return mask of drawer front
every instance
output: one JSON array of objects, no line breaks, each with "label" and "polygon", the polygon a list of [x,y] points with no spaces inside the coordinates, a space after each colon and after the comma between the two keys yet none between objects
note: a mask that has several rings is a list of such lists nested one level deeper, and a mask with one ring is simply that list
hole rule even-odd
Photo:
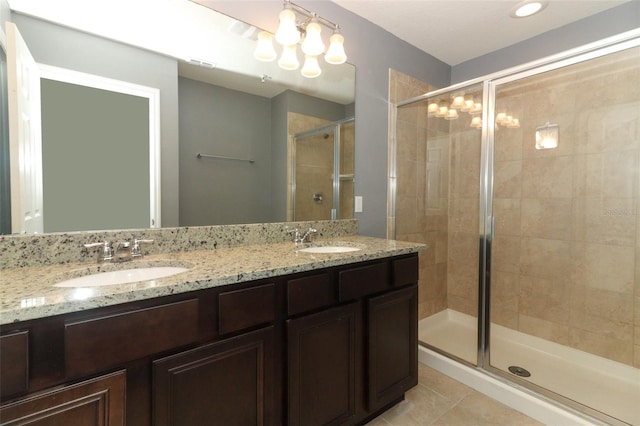
[{"label": "drawer front", "polygon": [[406,258],[394,260],[392,264],[393,275],[392,280],[394,286],[398,287],[417,283],[418,281],[419,267],[418,256],[416,255]]},{"label": "drawer front", "polygon": [[275,320],[275,315],[276,293],[274,284],[268,284],[229,292],[221,293],[218,298],[219,306],[219,334],[225,334],[230,333],[263,324],[269,323]]},{"label": "drawer front", "polygon": [[311,276],[289,280],[287,283],[287,292],[288,314],[289,316],[329,306],[337,303],[337,298],[336,291],[329,273],[324,273]]},{"label": "drawer front", "polygon": [[3,398],[24,393],[28,391],[29,374],[28,367],[29,363],[28,346],[28,339],[29,335],[28,331],[22,331],[0,337],[0,394]]},{"label": "drawer front", "polygon": [[372,294],[390,289],[388,269],[388,264],[385,262],[342,271],[339,272],[339,301],[344,301],[356,299]]},{"label": "drawer front", "polygon": [[125,362],[195,342],[198,338],[198,299],[189,300],[107,317],[65,324],[65,364],[67,377],[74,377],[115,366]]}]

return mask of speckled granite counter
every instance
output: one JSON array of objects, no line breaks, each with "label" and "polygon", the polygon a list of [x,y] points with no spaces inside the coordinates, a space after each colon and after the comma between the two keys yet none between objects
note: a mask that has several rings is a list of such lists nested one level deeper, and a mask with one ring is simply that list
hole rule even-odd
[{"label": "speckled granite counter", "polygon": [[[7,268],[0,271],[0,324],[4,324],[167,295],[334,266],[412,253],[425,249],[426,245],[352,235],[347,235],[332,239],[316,240],[315,245],[347,245],[359,247],[359,251],[337,254],[320,254],[300,253],[292,242],[282,242],[244,245],[233,247],[152,254],[130,262],[99,265],[93,262],[70,262],[40,266],[30,266]],[[55,283],[89,273],[148,266],[190,266],[188,271],[165,278],[128,284],[86,288],[66,288],[54,287]]]}]

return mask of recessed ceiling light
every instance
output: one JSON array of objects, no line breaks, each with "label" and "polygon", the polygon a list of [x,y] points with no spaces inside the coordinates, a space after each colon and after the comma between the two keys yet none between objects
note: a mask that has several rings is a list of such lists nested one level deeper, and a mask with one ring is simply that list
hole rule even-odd
[{"label": "recessed ceiling light", "polygon": [[511,9],[510,16],[517,18],[522,18],[530,16],[535,14],[541,11],[546,7],[548,3],[547,1],[531,0],[526,0],[521,2],[516,5]]}]

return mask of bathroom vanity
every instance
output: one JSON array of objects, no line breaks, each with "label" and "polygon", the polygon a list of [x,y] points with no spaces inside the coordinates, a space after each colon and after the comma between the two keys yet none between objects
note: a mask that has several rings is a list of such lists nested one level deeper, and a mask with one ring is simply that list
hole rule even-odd
[{"label": "bathroom vanity", "polygon": [[[193,265],[188,272],[150,282],[111,286],[99,289],[84,300],[71,300],[77,289],[51,289],[52,275],[58,278],[79,266],[71,264],[3,270],[2,282],[39,279],[46,284],[40,290],[50,300],[32,308],[8,312],[3,303],[0,345],[0,424],[38,419],[39,424],[128,425],[290,425],[361,424],[403,399],[405,391],[417,384],[417,309],[418,253],[425,246],[349,235],[342,240],[361,249],[350,253],[326,254],[301,253],[290,243],[267,244],[157,255]],[[158,261],[157,256],[147,256],[145,262]],[[33,295],[38,287],[31,281]]]}]

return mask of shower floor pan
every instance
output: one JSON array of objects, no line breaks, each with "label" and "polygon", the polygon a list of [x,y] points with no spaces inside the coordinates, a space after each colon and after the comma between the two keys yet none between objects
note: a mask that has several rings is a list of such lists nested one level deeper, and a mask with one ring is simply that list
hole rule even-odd
[{"label": "shower floor pan", "polygon": [[[529,335],[499,325],[491,324],[491,365],[507,372],[509,366],[525,367],[532,375],[523,379],[632,425],[640,425],[640,411],[637,406],[640,399],[640,369],[616,362],[565,346]],[[477,321],[474,317],[448,309],[419,321],[419,340],[452,354],[475,365],[477,352]]]}]

